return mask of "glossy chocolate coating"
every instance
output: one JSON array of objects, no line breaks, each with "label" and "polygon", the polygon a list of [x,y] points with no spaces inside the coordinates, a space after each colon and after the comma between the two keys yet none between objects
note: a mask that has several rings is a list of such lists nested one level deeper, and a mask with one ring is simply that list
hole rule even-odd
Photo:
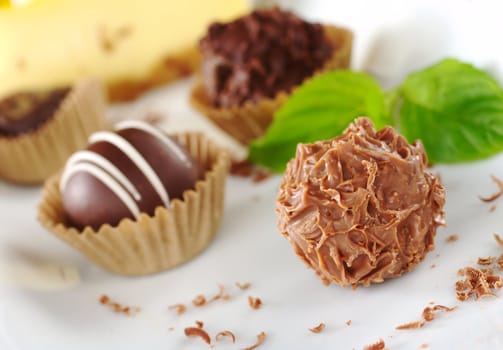
[{"label": "glossy chocolate coating", "polygon": [[437,178],[426,171],[427,158],[421,143],[417,142],[411,145],[390,126],[377,131],[368,118],[359,118],[341,135],[331,140],[298,145],[296,157],[289,162],[280,187],[276,208],[279,229],[291,243],[296,254],[318,273],[324,283],[334,282],[343,286],[376,283],[398,276],[415,267],[433,247],[437,227],[443,223],[444,189]]},{"label": "glossy chocolate coating", "polygon": [[200,47],[203,57],[201,73],[203,82],[210,100],[214,106],[226,108],[241,105],[247,102],[256,102],[265,97],[273,98],[278,92],[289,92],[323,66],[333,53],[334,47],[325,35],[323,27],[319,24],[306,22],[292,13],[278,8],[257,10],[230,23],[215,23],[210,26],[206,35],[200,42]]},{"label": "glossy chocolate coating", "polygon": [[[100,139],[89,144],[87,151],[100,155],[113,164],[130,182],[139,194],[137,198],[129,194],[140,212],[153,215],[157,206],[169,206],[169,202],[176,198],[182,199],[185,190],[194,188],[196,182],[201,176],[201,170],[198,164],[183,147],[170,138],[169,146],[159,138],[144,130],[133,127],[126,127],[115,132],[131,147],[139,153],[143,159],[153,171],[170,198],[165,202],[147,175],[144,168],[138,165],[128,154],[125,147],[121,148],[106,140]],[[71,176],[67,176],[66,182],[61,189],[64,209],[71,224],[79,228],[90,226],[96,230],[105,223],[115,226],[124,218],[135,219],[136,215],[132,212],[121,198],[98,176],[93,175],[88,171],[74,170]],[[70,162],[65,169],[63,177],[78,165],[90,161],[81,161],[74,163]],[[112,175],[113,180],[118,178],[105,167],[98,165],[99,168]],[[165,134],[161,136],[168,138]]]},{"label": "glossy chocolate coating", "polygon": [[11,136],[15,136],[19,134],[33,130],[51,118],[59,107],[64,98],[66,97],[70,90],[69,88],[61,88],[42,93],[43,92],[23,92],[17,93],[0,100],[0,135]]}]

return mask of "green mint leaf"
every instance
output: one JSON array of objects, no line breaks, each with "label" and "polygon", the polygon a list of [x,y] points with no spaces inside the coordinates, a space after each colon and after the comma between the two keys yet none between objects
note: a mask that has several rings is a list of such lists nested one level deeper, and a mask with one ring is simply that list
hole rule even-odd
[{"label": "green mint leaf", "polygon": [[392,115],[401,133],[410,141],[419,139],[423,142],[430,161],[434,163],[439,162],[448,163],[477,160],[494,154],[503,150],[503,91],[497,82],[488,74],[470,65],[454,59],[445,59],[437,64],[412,74],[406,79],[400,88],[390,94],[389,102],[386,106],[389,115]]},{"label": "green mint leaf", "polygon": [[390,123],[390,119],[384,118],[384,95],[377,81],[367,74],[345,70],[339,70],[317,76],[298,88],[275,115],[274,120],[268,129],[266,135],[252,142],[249,151],[249,160],[279,172],[283,171],[287,163],[295,154],[297,143],[308,143],[331,138],[340,134],[357,116],[370,116],[378,129]]}]

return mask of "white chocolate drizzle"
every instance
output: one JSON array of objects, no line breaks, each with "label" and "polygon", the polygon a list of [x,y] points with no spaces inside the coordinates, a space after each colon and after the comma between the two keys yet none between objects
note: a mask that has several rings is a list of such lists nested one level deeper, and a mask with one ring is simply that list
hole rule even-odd
[{"label": "white chocolate drizzle", "polygon": [[86,172],[88,173],[97,179],[110,189],[124,204],[128,208],[132,215],[136,218],[140,215],[140,210],[137,203],[133,199],[129,193],[109,174],[94,164],[88,163],[79,163],[65,169],[64,173],[60,182],[61,188],[64,188],[71,177],[78,172]]},{"label": "white chocolate drizzle", "polygon": [[165,206],[168,206],[169,202],[169,197],[159,177],[142,155],[124,138],[116,134],[109,132],[102,131],[94,133],[90,136],[89,141],[90,143],[105,142],[109,143],[115,146],[120,150],[136,165],[139,170],[141,170],[161,199]]},{"label": "white chocolate drizzle", "polygon": [[186,167],[191,167],[192,165],[190,161],[187,156],[173,140],[156,128],[147,123],[137,120],[125,120],[120,122],[115,126],[115,130],[118,131],[131,128],[141,130],[154,136],[159,140],[179,158]]},{"label": "white chocolate drizzle", "polygon": [[[140,210],[138,203],[141,199],[141,195],[137,188],[119,168],[106,158],[95,152],[87,150],[78,151],[68,159],[64,171],[60,180],[60,190],[62,193],[72,176],[79,172],[86,172],[98,180],[114,193],[119,200],[124,204],[136,219],[140,214]],[[157,174],[146,160],[134,146],[123,137],[113,132],[101,131],[91,135],[89,139],[89,143],[106,142],[116,147],[134,163],[139,170],[140,170],[161,199],[165,206],[169,206],[169,196],[162,182]],[[144,122],[131,120],[119,123],[115,129],[117,131],[128,129],[137,129],[148,133],[158,139],[180,159],[186,166],[190,166],[190,161],[184,152],[168,137],[152,126]]]}]

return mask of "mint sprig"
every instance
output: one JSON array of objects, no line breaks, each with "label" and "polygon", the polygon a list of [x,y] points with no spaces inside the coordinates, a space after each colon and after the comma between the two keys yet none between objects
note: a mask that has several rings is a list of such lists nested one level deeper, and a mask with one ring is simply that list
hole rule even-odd
[{"label": "mint sprig", "polygon": [[423,142],[430,161],[434,163],[451,163],[478,160],[497,153],[503,150],[503,91],[497,82],[488,74],[468,64],[452,59],[448,59],[416,73],[410,75],[399,88],[391,111],[398,129],[410,142],[418,138]]},{"label": "mint sprig", "polygon": [[470,65],[454,59],[446,59],[432,66],[412,74],[397,88],[385,94],[375,80],[367,74],[353,71],[338,71],[326,73],[314,78],[296,90],[277,113],[265,136],[251,143],[249,159],[278,172],[283,171],[286,164],[294,155],[297,143],[307,143],[331,138],[340,134],[357,116],[369,116],[378,129],[386,125],[393,125],[411,142],[417,139],[422,141],[431,162],[453,163],[481,159],[497,153],[503,150],[503,91],[497,82],[488,74]]},{"label": "mint sprig", "polygon": [[378,128],[390,123],[384,116],[384,94],[376,80],[367,74],[349,71],[334,71],[316,77],[297,89],[276,114],[265,136],[251,143],[249,151],[249,157],[253,162],[258,163],[275,171],[281,172],[290,158],[295,154],[296,145],[300,142],[307,143],[330,138],[341,133],[351,122],[357,116],[367,116],[371,118]]}]

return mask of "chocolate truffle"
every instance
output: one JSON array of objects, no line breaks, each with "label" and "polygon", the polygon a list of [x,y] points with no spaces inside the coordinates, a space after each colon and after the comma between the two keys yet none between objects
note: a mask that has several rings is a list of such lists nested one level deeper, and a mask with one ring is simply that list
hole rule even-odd
[{"label": "chocolate truffle", "polygon": [[22,92],[14,94],[0,100],[0,135],[7,136],[15,136],[19,134],[33,130],[48,120],[52,116],[53,116],[60,105],[69,92],[71,88],[60,88],[44,92]]},{"label": "chocolate truffle", "polygon": [[386,127],[377,132],[369,118],[358,118],[343,134],[330,140],[298,145],[295,158],[289,162],[281,183],[276,208],[278,219],[278,228],[291,243],[295,252],[309,266],[314,269],[325,284],[332,282],[345,286],[350,285],[354,287],[382,282],[387,278],[396,277],[415,267],[434,246],[434,237],[438,226],[443,224],[444,189],[437,178],[426,171],[427,157],[421,143],[417,141],[411,145],[391,127]]},{"label": "chocolate truffle", "polygon": [[124,218],[136,219],[142,212],[152,216],[157,206],[169,207],[171,199],[182,198],[185,190],[194,188],[196,182],[201,176],[200,167],[186,150],[174,140],[149,124],[138,121],[125,121],[117,125],[114,132],[103,131],[92,134],[87,149],[76,153],[69,158],[60,181],[60,188],[64,210],[70,223],[79,228],[90,226],[96,230],[105,223],[115,226]]},{"label": "chocolate truffle", "polygon": [[334,48],[324,32],[322,25],[306,22],[294,14],[275,7],[271,9],[258,10],[227,24],[215,23],[210,26],[206,36],[199,42],[203,58],[201,75],[209,98],[215,107],[227,108],[241,105],[248,101],[256,102],[265,97],[273,98],[279,92],[288,92],[309,77],[331,57]]}]

